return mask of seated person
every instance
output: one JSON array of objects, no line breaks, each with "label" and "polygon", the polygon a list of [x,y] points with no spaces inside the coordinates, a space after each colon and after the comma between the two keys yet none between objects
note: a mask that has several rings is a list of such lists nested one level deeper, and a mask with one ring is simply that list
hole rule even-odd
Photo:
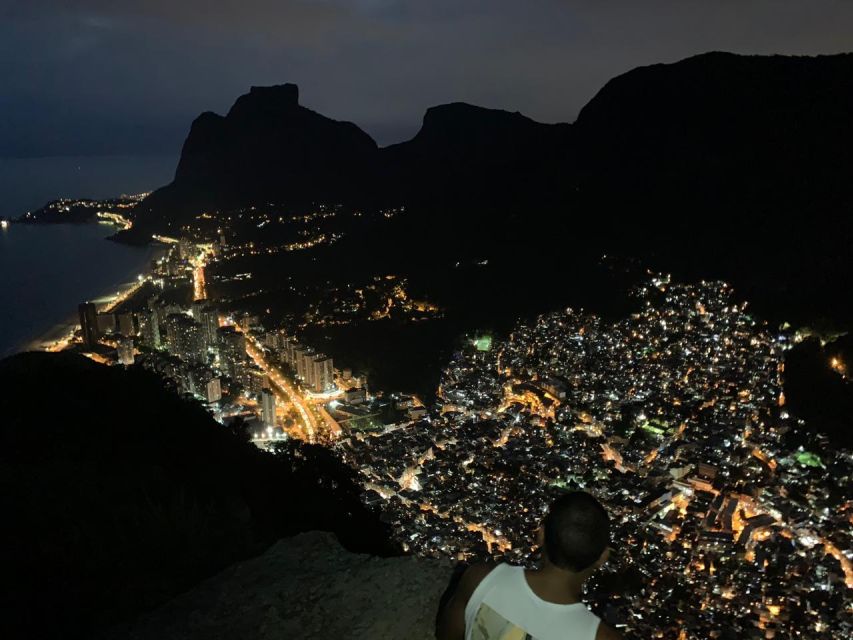
[{"label": "seated person", "polygon": [[621,635],[594,615],[581,601],[583,583],[607,560],[609,553],[609,518],[603,506],[592,496],[584,492],[570,492],[559,497],[551,506],[537,534],[543,557],[542,566],[534,570],[507,564],[482,564],[470,566],[461,577],[455,592],[439,615],[437,634],[438,640],[618,640]]}]

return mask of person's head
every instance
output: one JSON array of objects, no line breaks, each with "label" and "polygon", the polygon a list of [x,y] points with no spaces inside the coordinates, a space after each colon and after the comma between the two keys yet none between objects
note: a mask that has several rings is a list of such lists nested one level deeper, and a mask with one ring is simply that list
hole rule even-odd
[{"label": "person's head", "polygon": [[547,561],[558,568],[575,573],[591,572],[607,560],[610,537],[609,517],[603,506],[590,494],[579,491],[563,494],[552,503],[540,529],[540,541]]}]

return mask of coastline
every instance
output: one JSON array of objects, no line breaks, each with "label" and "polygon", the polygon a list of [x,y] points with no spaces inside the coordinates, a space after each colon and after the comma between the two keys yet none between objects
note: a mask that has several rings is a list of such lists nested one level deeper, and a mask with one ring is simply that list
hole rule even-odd
[{"label": "coastline", "polygon": [[46,203],[57,198],[80,199],[109,199],[121,194],[141,193],[171,182],[179,155],[177,150],[173,153],[126,155],[43,156],[34,157],[0,158],[0,191],[3,195],[3,200],[0,204],[0,215],[13,220],[30,211],[36,211]]},{"label": "coastline", "polygon": [[[79,318],[75,308],[68,310],[60,321],[54,323],[47,329],[38,332],[35,337],[25,338],[17,344],[5,350],[0,357],[4,358],[28,351],[61,351],[72,344],[75,334],[80,329]],[[159,259],[166,252],[167,247],[152,240],[142,245],[135,245],[138,249],[146,246],[152,250],[150,256],[137,272],[133,279],[128,279],[130,274],[124,272],[118,276],[119,283],[109,285],[101,289],[98,295],[90,300],[95,303],[99,312],[107,312],[132,295],[149,277],[152,271],[151,262]],[[56,222],[37,222],[27,221],[19,224],[33,227],[44,226],[55,226]],[[74,226],[83,226],[103,224],[105,222],[94,219],[84,222],[70,223]],[[101,239],[115,242],[115,234],[111,234]]]},{"label": "coastline", "polygon": [[48,347],[51,343],[60,341],[63,337],[73,333],[79,326],[77,319],[77,314],[70,314],[65,320],[51,327],[47,332],[23,345],[11,349],[6,357],[19,353],[31,351],[52,351]]},{"label": "coastline", "polygon": [[[9,355],[26,351],[60,351],[68,347],[75,334],[80,328],[78,313],[73,312],[62,321],[56,324],[40,336],[30,341],[21,348],[14,348]],[[98,313],[108,312],[121,301],[133,294],[139,287],[141,282],[137,280],[122,283],[118,285],[118,290],[111,294],[106,294],[92,300],[96,305]],[[141,274],[145,279],[150,273],[150,267]]]}]

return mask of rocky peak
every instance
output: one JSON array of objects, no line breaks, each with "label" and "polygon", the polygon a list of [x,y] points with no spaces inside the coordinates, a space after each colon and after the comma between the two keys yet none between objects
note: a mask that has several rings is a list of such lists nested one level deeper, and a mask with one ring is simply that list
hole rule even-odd
[{"label": "rocky peak", "polygon": [[238,119],[262,116],[275,116],[286,112],[299,106],[299,90],[297,85],[289,83],[279,85],[267,86],[252,86],[249,93],[243,95],[238,98],[228,113],[228,117]]},{"label": "rocky peak", "polygon": [[461,102],[456,102],[428,108],[424,116],[422,127],[413,142],[438,141],[445,143],[459,144],[473,138],[486,137],[502,138],[522,131],[526,133],[533,129],[544,126],[519,113],[481,107]]}]

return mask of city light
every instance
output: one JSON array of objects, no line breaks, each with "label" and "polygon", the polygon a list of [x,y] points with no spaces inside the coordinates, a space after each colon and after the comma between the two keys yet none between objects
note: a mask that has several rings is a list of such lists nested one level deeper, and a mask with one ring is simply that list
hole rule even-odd
[{"label": "city light", "polygon": [[[121,312],[124,302],[143,305],[129,329],[142,349],[113,332],[103,336],[88,357],[105,364],[138,361],[202,402],[221,420],[236,416],[264,421],[252,430],[254,442],[263,448],[287,436],[332,447],[359,475],[363,490],[379,505],[406,550],[427,556],[530,562],[531,537],[548,502],[561,491],[578,487],[596,494],[612,513],[616,539],[628,549],[609,563],[603,575],[636,571],[647,584],[659,583],[699,598],[671,600],[665,590],[623,597],[613,610],[620,626],[638,634],[677,638],[687,617],[697,637],[710,637],[722,623],[770,630],[807,611],[798,603],[817,590],[835,595],[853,587],[853,569],[844,536],[853,515],[828,501],[834,480],[828,470],[850,478],[849,454],[829,447],[788,411],[782,387],[785,352],[793,342],[746,314],[725,283],[680,284],[660,275],[638,286],[635,295],[650,302],[640,311],[622,319],[608,320],[571,308],[519,322],[508,336],[470,334],[442,372],[435,405],[427,406],[415,396],[390,391],[384,404],[366,393],[364,382],[348,370],[334,370],[332,360],[283,329],[262,326],[274,305],[266,304],[255,315],[207,300],[219,280],[211,264],[222,258],[215,246],[178,238],[154,268],[98,307],[98,318]],[[430,303],[412,301],[405,278],[385,273],[364,284],[327,291],[323,301],[311,302],[295,328],[344,324],[355,315],[370,322],[391,317],[438,317],[442,310]],[[172,304],[165,294],[192,285],[191,309]],[[809,633],[828,639],[840,629],[829,617]],[[80,341],[73,332],[47,348],[58,350]],[[781,586],[796,602],[761,597]],[[231,255],[253,255],[260,247],[233,245]],[[794,432],[809,445],[792,451],[786,442]],[[844,376],[844,363],[834,355],[829,366]],[[252,276],[242,272],[230,277],[242,287]],[[112,345],[118,356],[104,355]]]}]

